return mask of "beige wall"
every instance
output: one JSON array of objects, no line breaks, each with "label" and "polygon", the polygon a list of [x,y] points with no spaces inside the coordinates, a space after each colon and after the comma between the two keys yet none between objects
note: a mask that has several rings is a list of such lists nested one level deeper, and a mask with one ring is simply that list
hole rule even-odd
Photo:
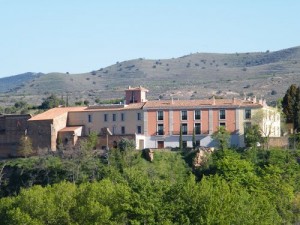
[{"label": "beige wall", "polygon": [[[101,128],[108,127],[110,131],[117,135],[121,135],[121,127],[124,126],[125,128],[125,134],[135,134],[137,131],[137,126],[141,126],[141,132],[143,133],[144,128],[143,125],[143,111],[139,109],[137,110],[129,110],[123,109],[125,110],[111,110],[99,111],[101,110],[95,111],[73,112],[69,112],[68,126],[84,126],[84,135],[88,135],[90,131],[91,132],[96,132],[100,134]],[[124,113],[125,117],[124,121],[121,121],[121,113]],[[108,114],[108,120],[104,122],[104,114]],[[140,113],[141,117],[141,120],[137,120],[137,113]],[[92,120],[90,123],[88,120],[88,115],[91,115]],[[116,114],[116,121],[113,121],[113,114]]]},{"label": "beige wall", "polygon": [[264,136],[268,136],[270,131],[270,137],[279,137],[281,136],[280,129],[280,114],[277,110],[277,109],[270,107],[262,107],[264,108],[259,108],[251,109],[251,119],[245,119],[245,108],[238,109],[239,117],[238,124],[239,122],[239,128],[240,134],[244,134],[245,131],[244,128],[245,123],[248,122],[253,123],[253,117],[254,119],[256,113],[261,113],[262,110],[263,112],[263,117],[262,121],[260,121],[259,120],[262,131],[262,135]]},{"label": "beige wall", "polygon": [[56,150],[57,143],[58,131],[66,127],[67,126],[68,114],[67,112],[53,119],[53,123],[51,127],[51,150],[54,151]]}]

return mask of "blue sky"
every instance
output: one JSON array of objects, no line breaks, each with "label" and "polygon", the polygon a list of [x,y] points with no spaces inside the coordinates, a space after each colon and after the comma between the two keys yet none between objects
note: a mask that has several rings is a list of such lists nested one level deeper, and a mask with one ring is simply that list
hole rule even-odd
[{"label": "blue sky", "polygon": [[35,0],[0,0],[0,77],[8,76],[26,72],[59,72],[82,73],[108,66],[117,62],[136,58],[159,59],[177,57],[191,53],[199,52],[230,53],[234,52],[273,51],[300,45],[300,1],[296,0],[203,0],[153,0],[149,1],[133,0],[111,0],[107,1],[95,0],[53,0],[49,1]]}]

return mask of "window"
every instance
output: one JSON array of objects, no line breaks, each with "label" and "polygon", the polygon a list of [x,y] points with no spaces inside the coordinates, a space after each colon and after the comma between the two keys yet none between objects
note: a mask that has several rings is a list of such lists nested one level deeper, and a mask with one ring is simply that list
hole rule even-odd
[{"label": "window", "polygon": [[225,109],[221,109],[219,112],[219,119],[226,119],[225,113]]},{"label": "window", "polygon": [[195,128],[195,134],[201,134],[201,124],[199,123],[195,123],[194,130]]},{"label": "window", "polygon": [[121,134],[125,134],[125,126],[122,126],[121,129]]},{"label": "window", "polygon": [[157,114],[157,120],[163,120],[164,119],[163,116],[163,111],[158,111]]},{"label": "window", "polygon": [[113,114],[113,116],[112,120],[115,121],[116,121],[116,114]]},{"label": "window", "polygon": [[157,135],[164,135],[164,129],[163,124],[158,124],[157,127]]},{"label": "window", "polygon": [[244,130],[246,130],[250,128],[251,126],[251,122],[245,122],[244,125]]},{"label": "window", "polygon": [[201,111],[199,110],[195,110],[194,113],[194,119],[196,120],[200,120],[201,118]]},{"label": "window", "polygon": [[226,123],[224,122],[220,122],[219,125],[219,127],[226,127]]},{"label": "window", "polygon": [[187,111],[181,111],[181,120],[187,120]]},{"label": "window", "polygon": [[113,128],[112,131],[113,136],[116,132],[116,126],[111,127]]},{"label": "window", "polygon": [[104,121],[107,122],[108,120],[108,114],[104,114]]},{"label": "window", "polygon": [[91,123],[92,121],[92,115],[88,115],[88,122]]},{"label": "window", "polygon": [[142,133],[142,129],[141,126],[137,126],[137,134],[141,134]]},{"label": "window", "polygon": [[187,125],[188,124],[185,123],[181,124],[182,132],[183,135],[187,135],[188,134]]},{"label": "window", "polygon": [[182,146],[183,148],[187,148],[187,141],[182,141]]},{"label": "window", "polygon": [[245,119],[251,119],[251,109],[245,109]]},{"label": "window", "polygon": [[125,121],[125,114],[123,113],[121,113],[121,121]]},{"label": "window", "polygon": [[200,145],[200,140],[196,140],[195,145],[197,147],[201,146]]},{"label": "window", "polygon": [[137,113],[137,120],[141,120],[141,113]]}]

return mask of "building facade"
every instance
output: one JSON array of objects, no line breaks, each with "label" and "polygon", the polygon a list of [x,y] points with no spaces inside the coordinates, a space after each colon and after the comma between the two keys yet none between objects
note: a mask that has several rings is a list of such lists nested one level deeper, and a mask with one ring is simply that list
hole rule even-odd
[{"label": "building facade", "polygon": [[58,143],[69,144],[75,145],[80,137],[86,136],[92,132],[96,132],[99,136],[104,135],[103,130],[109,130],[109,141],[100,144],[102,147],[108,144],[111,148],[123,137],[129,137],[135,140],[137,149],[150,148],[158,148],[179,147],[179,142],[180,130],[182,131],[183,145],[187,147],[192,147],[192,140],[194,134],[197,145],[211,147],[217,145],[212,138],[212,134],[218,130],[220,126],[225,127],[230,133],[230,142],[232,146],[244,147],[244,136],[245,128],[258,119],[262,129],[262,135],[273,137],[280,137],[280,115],[275,108],[267,106],[266,101],[254,99],[214,99],[216,98],[201,100],[162,100],[148,101],[146,97],[148,90],[142,87],[129,87],[125,92],[125,99],[124,103],[109,105],[98,105],[86,107],[65,107],[51,109],[28,120],[28,135],[31,137],[36,148],[47,148],[55,151]]}]

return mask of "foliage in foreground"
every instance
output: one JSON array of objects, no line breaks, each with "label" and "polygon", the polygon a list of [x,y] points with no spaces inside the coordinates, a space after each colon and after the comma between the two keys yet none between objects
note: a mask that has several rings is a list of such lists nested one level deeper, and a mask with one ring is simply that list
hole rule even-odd
[{"label": "foliage in foreground", "polygon": [[[140,152],[132,151],[128,149],[121,151],[113,149],[105,160],[93,157],[86,153],[76,157],[65,158],[54,156],[22,159],[6,162],[13,168],[11,176],[5,181],[1,183],[2,195],[9,195],[0,199],[0,212],[1,224],[287,224],[300,223],[300,169],[299,162],[300,152],[276,150],[265,151],[253,148],[240,153],[230,149],[220,150],[213,154],[205,166],[191,173],[191,169],[187,166],[180,153],[172,152],[155,152],[154,161],[150,163],[142,158]],[[15,189],[16,195],[4,188],[12,188],[13,183],[18,184],[21,190]],[[23,186],[18,183],[17,174],[21,176]]]}]

